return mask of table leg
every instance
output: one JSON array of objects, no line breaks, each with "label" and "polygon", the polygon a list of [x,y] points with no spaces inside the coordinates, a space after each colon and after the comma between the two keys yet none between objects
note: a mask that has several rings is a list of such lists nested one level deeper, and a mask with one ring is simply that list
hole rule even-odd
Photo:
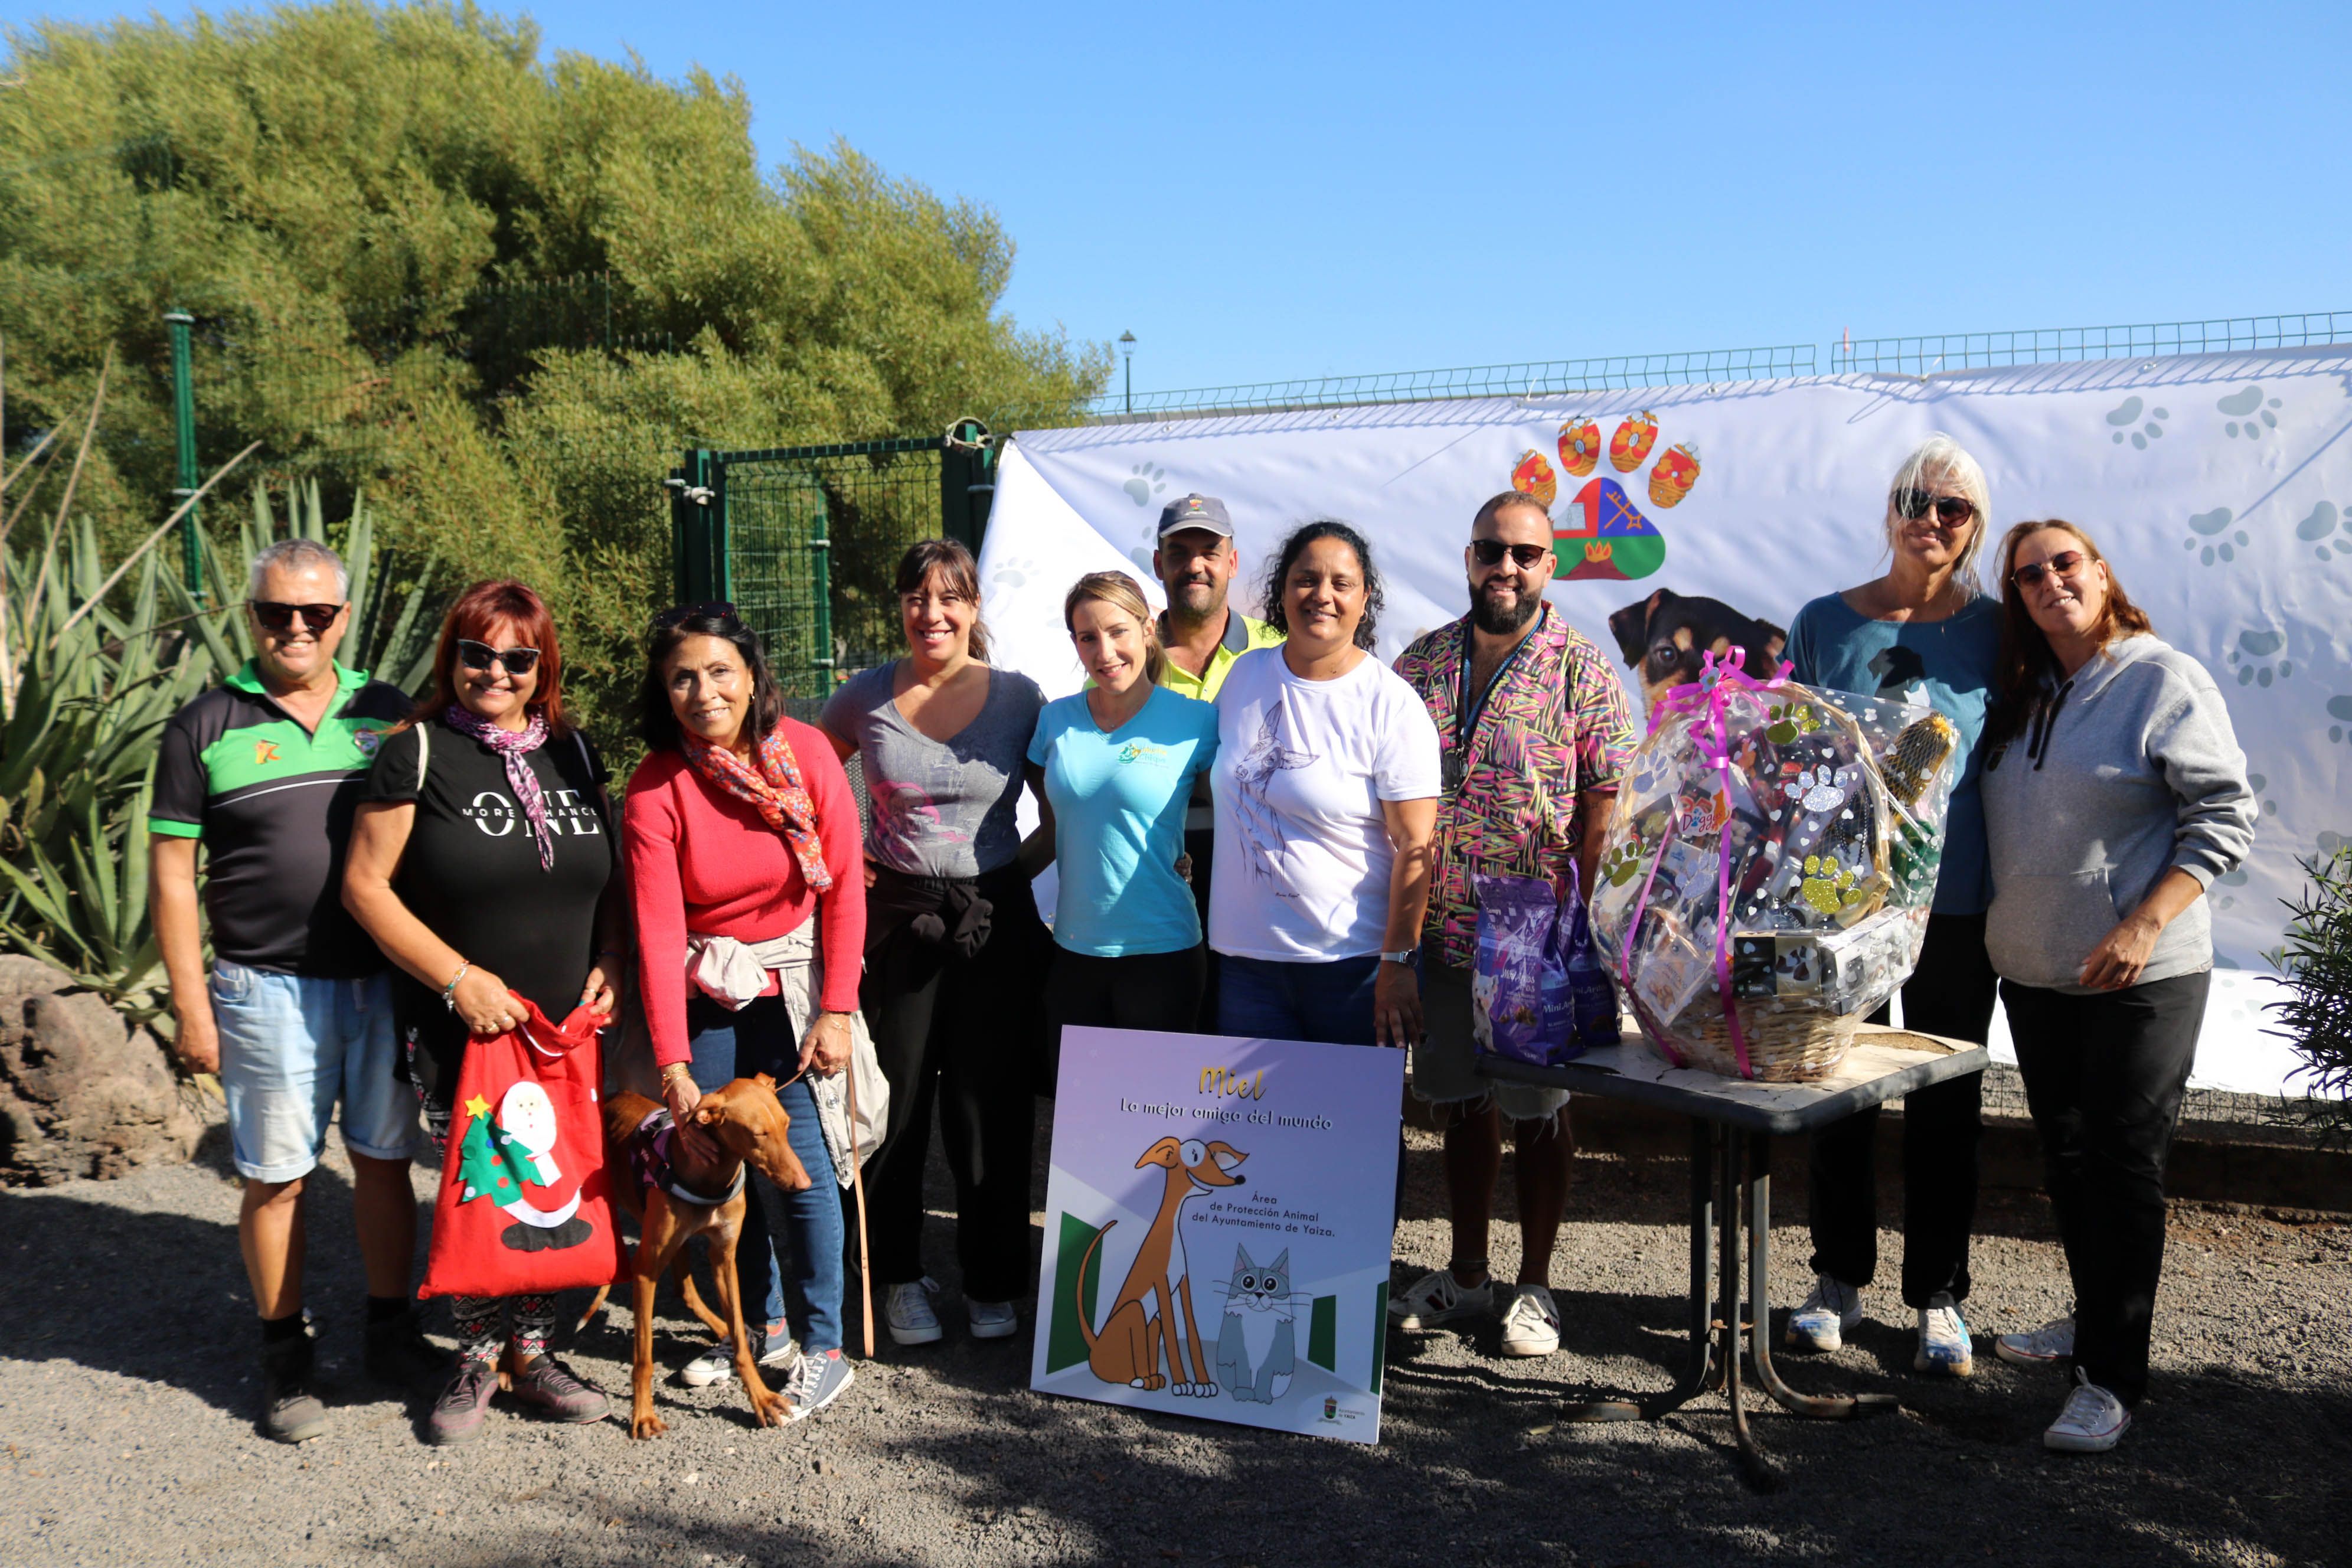
[{"label": "table leg", "polygon": [[1778,1472],[1758,1449],[1747,1419],[1741,1384],[1742,1296],[1740,1291],[1741,1191],[1747,1151],[1746,1134],[1727,1125],[1718,1131],[1718,1245],[1717,1344],[1722,1364],[1722,1388],[1744,1473],[1752,1486],[1771,1490],[1779,1485]]},{"label": "table leg", "polygon": [[1605,1399],[1571,1403],[1563,1407],[1562,1420],[1593,1423],[1658,1419],[1717,1384],[1723,1361],[1714,1353],[1715,1317],[1710,1309],[1713,1287],[1712,1249],[1715,1207],[1713,1133],[1707,1121],[1693,1120],[1690,1158],[1690,1319],[1688,1328],[1688,1359],[1680,1379],[1669,1392],[1630,1399]]},{"label": "table leg", "polygon": [[1750,1145],[1748,1210],[1750,1351],[1757,1383],[1773,1400],[1794,1414],[1822,1419],[1846,1419],[1897,1408],[1900,1400],[1889,1394],[1812,1395],[1792,1391],[1777,1373],[1770,1354],[1769,1271],[1770,1208],[1770,1142],[1769,1136],[1757,1135]]}]

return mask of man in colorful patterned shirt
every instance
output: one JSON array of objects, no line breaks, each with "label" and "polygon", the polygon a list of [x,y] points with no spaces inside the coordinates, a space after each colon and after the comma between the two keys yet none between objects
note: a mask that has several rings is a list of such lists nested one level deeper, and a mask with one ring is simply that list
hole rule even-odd
[{"label": "man in colorful patterned shirt", "polygon": [[[358,794],[381,735],[412,706],[398,688],[341,667],[332,657],[349,624],[348,575],[335,552],[312,541],[289,539],[255,556],[247,610],[256,657],[172,718],[162,738],[150,824],[155,931],[176,1017],[175,1050],[190,1071],[218,1073],[226,1100],[234,1163],[244,1178],[238,1235],[262,1328],[263,1430],[282,1441],[301,1442],[324,1431],[324,1408],[310,1385],[311,1345],[303,1322],[303,1186],[320,1154],[338,1099],[353,1173],[354,1215],[369,1291],[363,1363],[371,1376],[403,1387],[438,1381],[446,1362],[417,1331],[409,1288],[416,1210],[408,1171],[419,1103],[414,1089],[394,1076],[396,1047],[385,959],[341,904],[342,864]],[[203,898],[215,961],[206,972],[197,886],[198,844],[207,858]]]},{"label": "man in colorful patterned shirt", "polygon": [[1412,1055],[1415,1094],[1447,1110],[1445,1164],[1453,1232],[1452,1259],[1391,1301],[1391,1321],[1410,1332],[1496,1309],[1486,1254],[1506,1119],[1514,1131],[1523,1254],[1516,1288],[1502,1310],[1504,1354],[1538,1356],[1558,1349],[1559,1321],[1548,1288],[1549,1266],[1565,1206],[1572,1153],[1564,1090],[1487,1082],[1475,1071],[1470,977],[1477,931],[1472,872],[1546,878],[1560,892],[1591,887],[1619,779],[1636,742],[1622,684],[1598,648],[1543,601],[1555,568],[1550,520],[1528,495],[1507,490],[1477,510],[1465,554],[1471,613],[1416,640],[1394,667],[1423,698],[1440,733],[1444,784],[1436,830],[1436,870],[1420,956],[1426,1037]]}]

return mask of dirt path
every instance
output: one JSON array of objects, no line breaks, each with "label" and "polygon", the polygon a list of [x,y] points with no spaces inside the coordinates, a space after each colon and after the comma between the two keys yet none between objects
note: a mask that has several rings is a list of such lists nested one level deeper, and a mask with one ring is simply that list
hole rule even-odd
[{"label": "dirt path", "polygon": [[[1978,1374],[1966,1384],[1930,1384],[1909,1373],[1909,1323],[1889,1289],[1872,1293],[1874,1318],[1838,1357],[1792,1368],[1800,1386],[1897,1392],[1904,1412],[1856,1426],[1756,1418],[1790,1484],[1760,1497],[1738,1481],[1726,1420],[1701,1408],[1654,1426],[1574,1426],[1555,1420],[1563,1381],[1663,1387],[1677,1345],[1685,1262],[1679,1164],[1586,1157],[1555,1270],[1569,1348],[1539,1363],[1500,1361],[1495,1331],[1392,1342],[1382,1444],[1373,1448],[1126,1413],[1026,1393],[1028,1336],[899,1352],[887,1344],[837,1407],[791,1429],[759,1431],[727,1391],[660,1387],[670,1437],[635,1445],[619,1423],[557,1429],[499,1408],[478,1444],[445,1453],[416,1440],[417,1413],[365,1384],[355,1363],[360,1289],[339,1152],[318,1185],[311,1290],[333,1426],[323,1440],[289,1449],[254,1432],[255,1344],[216,1137],[198,1165],[0,1198],[0,1564],[546,1564],[1209,1563],[1235,1564],[1861,1563],[2342,1563],[2352,1489],[2352,1227],[2197,1211],[2177,1214],[2158,1325],[2157,1391],[2122,1449],[2104,1459],[2062,1459],[2037,1446],[2063,1387],[1993,1359],[1990,1335],[2053,1316],[2069,1298],[2044,1208],[2028,1196],[1990,1194],[1975,1260]],[[1415,1132],[1397,1278],[1405,1282],[1445,1256],[1434,1139]],[[625,1393],[627,1314],[617,1310],[564,1352],[582,1374]],[[1800,1223],[1772,1238],[1791,1295],[1807,1249]],[[673,1370],[698,1348],[674,1322],[657,1352]],[[1495,1268],[1513,1270],[1515,1230],[1500,1226]],[[1801,1222],[1801,1194],[1782,1193],[1779,1218]],[[1895,1273],[1900,1237],[1882,1241],[1884,1278]]]}]

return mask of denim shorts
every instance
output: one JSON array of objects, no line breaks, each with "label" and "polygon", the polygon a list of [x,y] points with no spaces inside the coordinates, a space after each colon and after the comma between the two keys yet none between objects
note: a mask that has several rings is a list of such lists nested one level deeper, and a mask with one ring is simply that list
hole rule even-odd
[{"label": "denim shorts", "polygon": [[1490,1101],[1509,1122],[1538,1121],[1555,1115],[1570,1100],[1566,1089],[1487,1079],[1476,1071],[1477,1047],[1474,1037],[1470,971],[1444,964],[1424,947],[1419,966],[1421,997],[1424,1018],[1424,1038],[1411,1050],[1412,1089],[1416,1098],[1432,1104],[1479,1107]]},{"label": "denim shorts", "polygon": [[213,968],[208,989],[221,1045],[221,1079],[227,1104],[235,1165],[247,1179],[278,1184],[305,1176],[317,1164],[338,1098],[342,1101],[344,1142],[352,1153],[384,1160],[407,1160],[415,1150],[418,1126],[418,1100],[415,1089],[394,1075],[398,1051],[388,975],[334,979],[277,973],[223,961]]}]

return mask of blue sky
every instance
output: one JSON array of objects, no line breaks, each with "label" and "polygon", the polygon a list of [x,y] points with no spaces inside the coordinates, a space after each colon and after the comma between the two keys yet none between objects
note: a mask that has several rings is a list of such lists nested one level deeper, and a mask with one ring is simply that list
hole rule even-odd
[{"label": "blue sky", "polygon": [[[896,174],[995,206],[1021,249],[1006,307],[1021,321],[1099,342],[1133,331],[1137,390],[1548,358],[1802,342],[1901,333],[2134,322],[2352,307],[2352,5],[797,5],[576,0],[535,9],[549,48],[639,56],[665,76],[701,64],[742,80],[768,163],[841,135]],[[0,3],[0,17],[105,20],[117,7]]]}]

